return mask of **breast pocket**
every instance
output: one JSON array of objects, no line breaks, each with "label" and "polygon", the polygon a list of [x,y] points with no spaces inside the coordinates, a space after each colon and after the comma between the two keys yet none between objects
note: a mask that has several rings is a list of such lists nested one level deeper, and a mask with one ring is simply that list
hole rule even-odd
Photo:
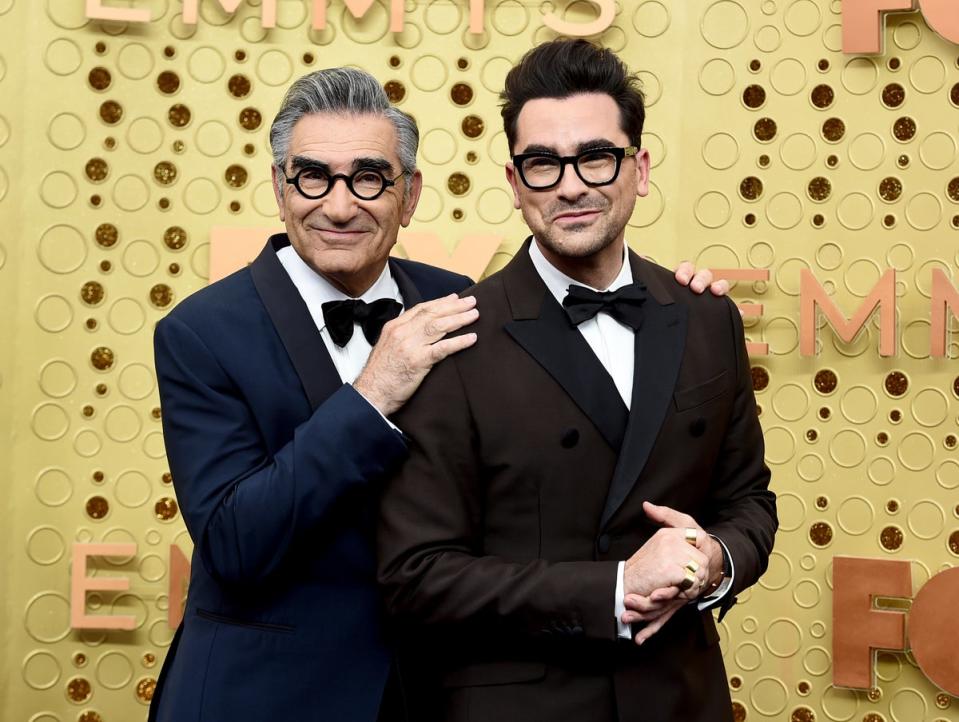
[{"label": "breast pocket", "polygon": [[693,408],[706,403],[720,396],[729,390],[729,383],[730,375],[727,370],[723,370],[717,375],[701,383],[681,389],[677,389],[673,395],[674,405],[679,412]]}]

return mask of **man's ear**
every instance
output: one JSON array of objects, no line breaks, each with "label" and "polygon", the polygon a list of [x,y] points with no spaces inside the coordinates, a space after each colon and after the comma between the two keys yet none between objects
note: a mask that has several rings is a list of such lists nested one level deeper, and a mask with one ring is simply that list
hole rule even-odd
[{"label": "man's ear", "polygon": [[644,197],[648,194],[650,167],[650,157],[647,149],[641,148],[635,157],[636,181],[636,192],[638,197]]},{"label": "man's ear", "polygon": [[421,195],[423,184],[421,171],[416,170],[409,180],[404,179],[408,184],[407,192],[404,197],[404,201],[403,212],[401,218],[401,223],[402,227],[407,227],[411,222]]},{"label": "man's ear", "polygon": [[279,211],[280,220],[285,222],[285,211],[283,191],[283,187],[285,184],[285,177],[280,177],[280,172],[274,164],[271,168],[271,173],[273,188]]},{"label": "man's ear", "polygon": [[505,166],[505,173],[508,181],[513,191],[515,209],[520,209],[519,185],[520,181],[518,174],[512,162],[507,162]]}]

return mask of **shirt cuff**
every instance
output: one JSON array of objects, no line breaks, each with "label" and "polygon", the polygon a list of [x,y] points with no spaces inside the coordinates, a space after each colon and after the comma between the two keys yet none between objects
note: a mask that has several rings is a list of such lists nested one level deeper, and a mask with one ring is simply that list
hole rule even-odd
[{"label": "shirt cuff", "polygon": [[632,639],[631,626],[622,622],[622,617],[625,611],[624,596],[624,576],[625,562],[620,560],[617,570],[617,579],[614,602],[614,613],[616,621],[617,637],[625,639]]},{"label": "shirt cuff", "polygon": [[728,549],[723,541],[714,535],[709,535],[719,543],[722,549],[724,558],[724,568],[728,567],[729,571],[729,575],[724,578],[717,589],[706,597],[698,600],[697,606],[700,611],[705,610],[717,605],[729,592],[732,588],[735,575],[734,563]]},{"label": "shirt cuff", "polygon": [[359,396],[371,406],[389,427],[402,436],[404,435],[401,430],[394,424],[371,402],[360,392],[353,386]]}]

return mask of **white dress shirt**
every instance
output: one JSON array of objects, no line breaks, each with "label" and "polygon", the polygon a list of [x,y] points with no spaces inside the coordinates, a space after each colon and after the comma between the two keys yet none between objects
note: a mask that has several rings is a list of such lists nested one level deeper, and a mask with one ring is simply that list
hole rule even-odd
[{"label": "white dress shirt", "polygon": [[[364,368],[372,349],[359,324],[354,321],[354,333],[345,346],[341,347],[335,344],[327,328],[322,309],[323,304],[330,301],[344,300],[352,298],[336,288],[325,278],[307,265],[291,245],[277,251],[277,257],[305,302],[312,318],[317,327],[342,382],[352,384]],[[402,305],[404,301],[387,263],[377,281],[358,299],[368,303],[383,298],[394,299]],[[381,415],[392,428],[397,428]]]},{"label": "white dress shirt", "polygon": [[[633,329],[621,323],[605,312],[598,312],[595,317],[579,324],[577,328],[612,379],[621,398],[628,409],[631,405],[635,357],[634,333]],[[566,275],[557,269],[545,258],[536,241],[530,244],[529,253],[534,266],[549,291],[561,305],[571,285],[590,287]],[[614,602],[614,614],[617,623],[618,635],[623,638],[631,638],[630,626],[620,621],[625,610],[624,599],[624,562],[620,561],[618,571]],[[634,282],[624,243],[622,266],[619,272],[607,289],[591,288],[596,292],[613,291]],[[732,572],[711,595],[697,602],[700,610],[713,606],[730,590],[733,576]],[[723,542],[714,536],[720,544],[732,570],[732,560]]]}]

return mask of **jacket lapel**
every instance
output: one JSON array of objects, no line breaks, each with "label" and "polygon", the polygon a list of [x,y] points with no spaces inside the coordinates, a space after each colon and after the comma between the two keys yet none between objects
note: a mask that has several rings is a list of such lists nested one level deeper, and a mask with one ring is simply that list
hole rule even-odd
[{"label": "jacket lapel", "polygon": [[594,425],[613,450],[618,452],[622,444],[627,421],[627,410],[615,387],[612,379],[554,297],[549,292],[536,271],[529,256],[527,242],[504,270],[502,276],[513,317],[504,327],[512,338],[552,376]]},{"label": "jacket lapel", "polygon": [[289,244],[286,234],[278,234],[271,237],[262,251],[250,266],[252,280],[300,380],[313,411],[342,385],[342,381],[303,299],[277,257],[275,252]]},{"label": "jacket lapel", "polygon": [[390,256],[388,262],[392,277],[396,283],[402,297],[405,311],[409,309],[423,301],[422,295],[402,266],[402,262]]},{"label": "jacket lapel", "polygon": [[672,397],[684,353],[687,323],[687,310],[685,306],[674,302],[669,292],[651,272],[646,262],[631,252],[629,253],[634,280],[645,283],[650,295],[643,308],[644,314],[643,324],[635,336],[635,356],[633,385],[629,418],[621,451],[609,490],[600,526],[604,528],[623,503],[641,474],[657,437]]}]

